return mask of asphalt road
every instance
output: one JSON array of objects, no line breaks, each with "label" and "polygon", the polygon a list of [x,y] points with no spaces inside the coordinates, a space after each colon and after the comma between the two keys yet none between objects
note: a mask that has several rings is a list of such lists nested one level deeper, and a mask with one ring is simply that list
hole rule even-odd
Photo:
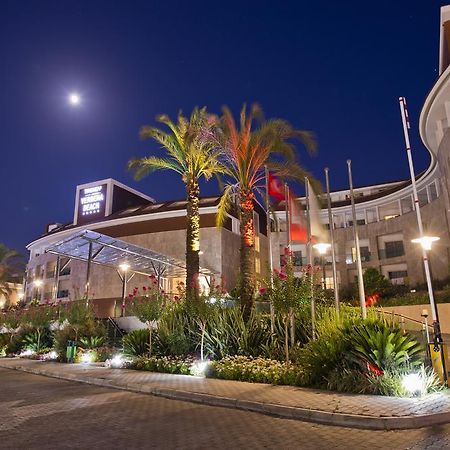
[{"label": "asphalt road", "polygon": [[206,406],[145,395],[49,378],[0,368],[0,449],[217,449],[371,449],[450,449],[450,426],[406,431],[369,431],[310,424],[297,421],[276,418],[254,413],[230,409]]}]

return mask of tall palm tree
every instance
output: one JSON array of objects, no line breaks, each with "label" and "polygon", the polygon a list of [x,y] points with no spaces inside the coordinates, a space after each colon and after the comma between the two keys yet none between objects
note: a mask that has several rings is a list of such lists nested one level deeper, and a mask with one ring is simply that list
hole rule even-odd
[{"label": "tall palm tree", "polygon": [[[253,105],[247,114],[245,104],[241,110],[239,127],[237,126],[230,110],[224,107],[221,125],[215,135],[216,144],[225,155],[227,167],[227,174],[231,180],[225,187],[219,206],[217,221],[218,225],[222,224],[226,216],[226,211],[232,207],[233,194],[236,194],[239,205],[241,242],[240,249],[240,279],[241,301],[244,316],[248,317],[253,306],[255,281],[254,260],[253,254],[255,235],[253,215],[255,196],[264,184],[265,170],[266,165],[274,175],[283,178],[291,178],[303,181],[305,176],[309,176],[305,170],[297,163],[295,147],[289,140],[295,139],[300,140],[310,152],[315,151],[316,146],[314,138],[310,132],[295,129],[286,121],[278,119],[263,120],[261,108],[257,105]],[[257,127],[253,126],[256,120],[260,121]]]},{"label": "tall palm tree", "polygon": [[195,108],[188,119],[180,113],[175,124],[167,115],[160,115],[157,120],[169,128],[169,132],[153,127],[147,126],[142,127],[140,133],[141,138],[151,138],[160,143],[167,153],[166,157],[161,157],[152,156],[130,160],[128,164],[129,168],[135,171],[135,179],[139,180],[150,173],[159,170],[171,170],[181,175],[182,179],[186,186],[187,198],[186,266],[186,285],[188,296],[194,298],[198,296],[199,254],[200,249],[199,178],[204,177],[207,181],[215,174],[223,173],[224,167],[220,159],[221,150],[210,141],[203,137],[214,124],[214,117],[209,115],[205,108],[200,109]]},{"label": "tall palm tree", "polygon": [[0,243],[0,296],[8,297],[11,294],[12,290],[10,286],[10,282],[16,282],[20,281],[21,277],[22,267],[19,260],[20,254],[14,250],[10,249],[3,244]]}]

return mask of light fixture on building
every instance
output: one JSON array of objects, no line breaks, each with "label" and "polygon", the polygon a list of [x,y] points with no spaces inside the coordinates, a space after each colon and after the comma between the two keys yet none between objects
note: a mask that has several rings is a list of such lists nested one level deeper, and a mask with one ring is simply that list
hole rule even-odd
[{"label": "light fixture on building", "polygon": [[130,265],[126,263],[123,263],[119,265],[119,269],[123,272],[127,272],[130,268]]},{"label": "light fixture on building", "polygon": [[435,236],[421,236],[423,237],[412,239],[411,241],[412,243],[416,243],[421,245],[424,250],[431,250],[432,244],[437,241],[441,239],[440,238]]},{"label": "light fixture on building", "polygon": [[42,286],[43,282],[41,279],[36,279],[36,281],[35,279],[33,283],[34,285],[34,286],[38,288]]},{"label": "light fixture on building", "polygon": [[317,243],[313,245],[313,249],[314,248],[318,251],[320,255],[325,255],[327,251],[331,246],[331,244],[327,243]]}]

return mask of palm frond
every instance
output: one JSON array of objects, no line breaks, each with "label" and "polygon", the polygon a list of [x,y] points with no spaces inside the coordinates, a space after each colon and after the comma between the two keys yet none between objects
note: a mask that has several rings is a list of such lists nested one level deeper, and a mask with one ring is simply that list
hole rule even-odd
[{"label": "palm frond", "polygon": [[216,218],[216,226],[219,227],[223,225],[227,217],[227,213],[230,209],[232,205],[232,196],[231,196],[233,189],[233,185],[227,185],[224,190],[221,197],[218,207]]},{"label": "palm frond", "polygon": [[148,157],[131,159],[128,164],[128,169],[134,171],[134,179],[139,180],[151,173],[157,170],[172,170],[182,175],[183,175],[183,168],[179,165],[177,161],[166,158],[160,158],[153,156]]}]

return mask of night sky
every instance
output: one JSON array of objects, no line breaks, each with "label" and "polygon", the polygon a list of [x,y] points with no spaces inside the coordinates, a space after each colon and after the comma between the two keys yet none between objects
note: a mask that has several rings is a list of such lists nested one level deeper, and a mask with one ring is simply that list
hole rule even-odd
[{"label": "night sky", "polygon": [[[0,0],[0,190],[1,196],[0,241],[23,252],[25,244],[39,236],[50,222],[69,222],[72,218],[76,185],[110,177],[136,188],[162,201],[184,197],[184,185],[176,175],[161,172],[136,183],[125,168],[129,157],[160,153],[157,143],[139,140],[138,131],[142,124],[154,124],[157,113],[166,113],[174,118],[180,109],[188,114],[196,104],[217,113],[225,103],[237,114],[243,103],[260,102],[267,117],[283,117],[297,127],[313,131],[318,139],[319,153],[312,159],[299,147],[301,160],[319,179],[323,179],[323,168],[329,165],[332,190],[348,187],[346,159],[352,158],[356,186],[408,178],[398,101],[400,94],[407,97],[412,128],[412,141],[417,171],[426,169],[429,159],[417,131],[419,114],[425,98],[438,75],[439,9],[447,1],[409,0],[368,2],[354,1],[270,1],[205,2],[189,1],[46,1]],[[67,103],[67,96],[72,90],[81,93],[82,103],[77,109]],[[202,195],[218,194],[216,182],[202,185]]]}]

